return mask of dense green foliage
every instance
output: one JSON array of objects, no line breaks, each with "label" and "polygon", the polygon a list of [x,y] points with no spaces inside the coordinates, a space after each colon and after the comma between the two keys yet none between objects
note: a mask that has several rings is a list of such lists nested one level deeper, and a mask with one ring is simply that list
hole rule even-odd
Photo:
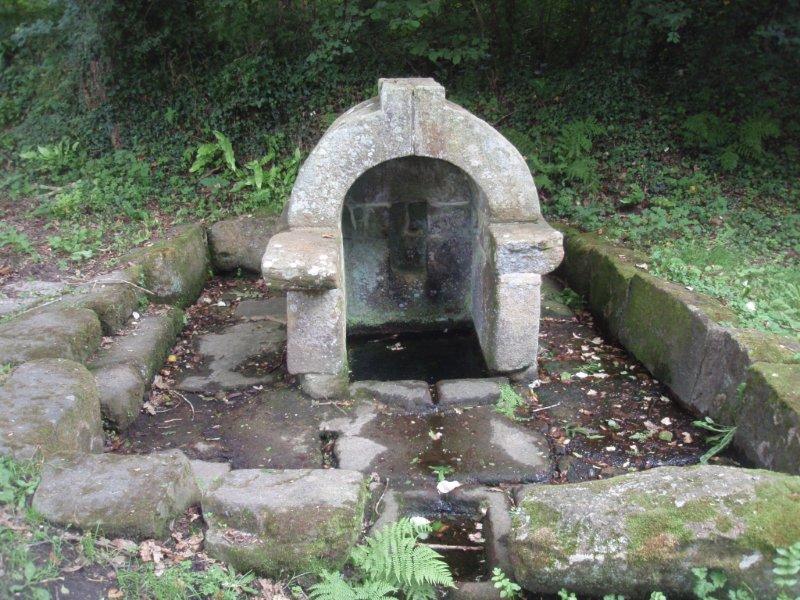
[{"label": "dense green foliage", "polygon": [[796,0],[664,0],[455,2],[444,0],[316,1],[150,0],[7,0],[0,9],[0,150],[6,168],[0,182],[0,198],[9,214],[39,219],[44,226],[41,238],[18,227],[19,218],[0,226],[0,249],[41,259],[43,252],[69,265],[142,242],[172,221],[281,208],[302,158],[338,113],[373,93],[379,76],[428,75],[446,85],[450,97],[498,127],[529,159],[547,218],[567,221],[647,252],[650,271],[724,300],[746,325],[796,335],[800,332],[800,216],[797,184],[799,151],[800,3]]}]

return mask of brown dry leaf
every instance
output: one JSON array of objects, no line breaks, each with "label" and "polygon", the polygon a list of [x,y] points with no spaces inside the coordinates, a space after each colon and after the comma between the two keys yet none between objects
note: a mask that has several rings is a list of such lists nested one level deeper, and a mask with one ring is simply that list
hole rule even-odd
[{"label": "brown dry leaf", "polygon": [[166,549],[157,544],[154,540],[144,540],[139,546],[139,553],[140,557],[143,562],[153,562],[157,565],[161,563],[163,560]]},{"label": "brown dry leaf", "polygon": [[261,600],[290,600],[284,593],[283,586],[268,579],[258,579],[257,582],[260,591],[258,598]]},{"label": "brown dry leaf", "polygon": [[112,588],[108,590],[108,596],[107,596],[109,600],[116,600],[124,598],[124,593],[120,590],[116,588]]}]

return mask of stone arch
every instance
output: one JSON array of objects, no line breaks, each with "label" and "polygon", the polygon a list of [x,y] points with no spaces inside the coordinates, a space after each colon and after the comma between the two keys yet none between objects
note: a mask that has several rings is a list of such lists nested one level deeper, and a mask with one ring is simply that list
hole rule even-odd
[{"label": "stone arch", "polygon": [[380,79],[379,95],[348,110],[333,123],[301,167],[287,206],[286,218],[289,227],[338,228],[345,195],[355,181],[365,172],[383,162],[408,156],[418,156],[444,160],[462,169],[485,192],[490,222],[535,222],[540,215],[538,196],[532,176],[524,159],[513,145],[486,122],[446,99],[443,87],[431,79]]},{"label": "stone arch", "polygon": [[498,373],[536,373],[536,363],[541,275],[553,270],[563,257],[562,236],[541,218],[536,186],[524,159],[509,141],[487,123],[445,99],[444,88],[431,79],[380,79],[378,96],[353,107],[336,120],[302,165],[283,215],[284,230],[271,238],[262,260],[262,272],[269,285],[287,291],[287,369],[300,377],[306,391],[316,397],[343,393],[348,378],[346,339],[347,276],[342,241],[342,212],[347,194],[362,175],[379,165],[398,159],[435,159],[454,166],[472,182],[480,201],[470,273],[469,313],[489,369]]}]

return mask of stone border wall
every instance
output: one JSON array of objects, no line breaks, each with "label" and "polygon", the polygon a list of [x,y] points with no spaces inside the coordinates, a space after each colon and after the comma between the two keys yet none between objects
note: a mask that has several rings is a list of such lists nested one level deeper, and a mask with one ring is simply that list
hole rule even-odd
[{"label": "stone border wall", "polygon": [[606,333],[617,340],[651,371],[653,376],[665,383],[689,409],[724,424],[736,425],[735,447],[749,460],[761,467],[800,474],[800,343],[793,339],[734,327],[735,315],[716,300],[655,277],[635,265],[647,262],[645,257],[631,250],[611,245],[592,235],[565,228],[565,259],[556,273],[573,289],[585,298],[589,309]]}]

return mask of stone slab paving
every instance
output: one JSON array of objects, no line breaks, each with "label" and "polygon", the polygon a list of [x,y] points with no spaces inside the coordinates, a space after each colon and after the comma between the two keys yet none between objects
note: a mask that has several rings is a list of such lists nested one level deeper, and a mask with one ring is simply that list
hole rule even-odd
[{"label": "stone slab paving", "polygon": [[434,406],[428,384],[423,381],[406,380],[396,381],[370,381],[353,382],[350,386],[350,393],[353,398],[379,401],[384,404],[413,412],[432,410]]},{"label": "stone slab paving", "polygon": [[181,515],[200,496],[191,465],[180,451],[170,451],[142,456],[109,454],[89,455],[72,459],[57,459],[45,464],[39,486],[33,497],[33,508],[49,521],[61,525],[72,525],[92,531],[97,529],[107,536],[119,536],[139,539],[168,537],[170,523]]},{"label": "stone slab paving", "polygon": [[98,394],[93,376],[83,365],[65,359],[43,359],[26,363],[13,370],[0,389],[0,454],[7,454],[19,459],[29,459],[40,453],[45,456],[78,454],[92,452],[101,452],[103,447],[103,435]]},{"label": "stone slab paving", "polygon": [[368,474],[373,472],[397,485],[412,487],[429,486],[436,480],[431,467],[448,467],[450,471],[446,478],[464,483],[492,484],[543,481],[550,477],[552,468],[549,446],[544,436],[504,417],[485,406],[450,414],[402,414],[385,411],[368,404],[360,404],[349,416],[336,418],[322,423],[322,430],[338,434],[335,451],[341,468],[356,469]]},{"label": "stone slab paving", "polygon": [[367,491],[363,474],[354,471],[313,469],[301,470],[260,470],[244,469],[232,471],[218,480],[203,494],[202,505],[203,515],[209,527],[206,536],[205,549],[210,556],[222,560],[243,572],[251,571],[275,577],[327,568],[336,569],[341,567],[361,532]]},{"label": "stone slab paving", "polygon": [[436,384],[436,394],[439,407],[493,405],[499,400],[501,392],[501,386],[508,383],[508,378],[442,380]]},{"label": "stone slab paving", "polygon": [[171,448],[180,448],[192,459],[229,462],[235,469],[250,468],[319,468],[323,465],[322,446],[319,433],[319,423],[336,412],[332,406],[316,406],[297,389],[285,387],[249,395],[241,394],[227,401],[185,393],[192,406],[180,400],[166,413],[153,415],[143,412],[125,434],[127,451],[142,453]]},{"label": "stone slab paving", "polygon": [[221,389],[226,390],[272,382],[282,376],[278,370],[264,370],[248,373],[245,367],[249,361],[260,360],[271,362],[279,361],[285,345],[286,335],[284,325],[272,321],[263,320],[238,323],[228,326],[216,333],[207,333],[200,336],[197,343],[198,352],[203,358],[202,367],[205,373],[189,373],[177,384],[181,390],[213,392]]}]

